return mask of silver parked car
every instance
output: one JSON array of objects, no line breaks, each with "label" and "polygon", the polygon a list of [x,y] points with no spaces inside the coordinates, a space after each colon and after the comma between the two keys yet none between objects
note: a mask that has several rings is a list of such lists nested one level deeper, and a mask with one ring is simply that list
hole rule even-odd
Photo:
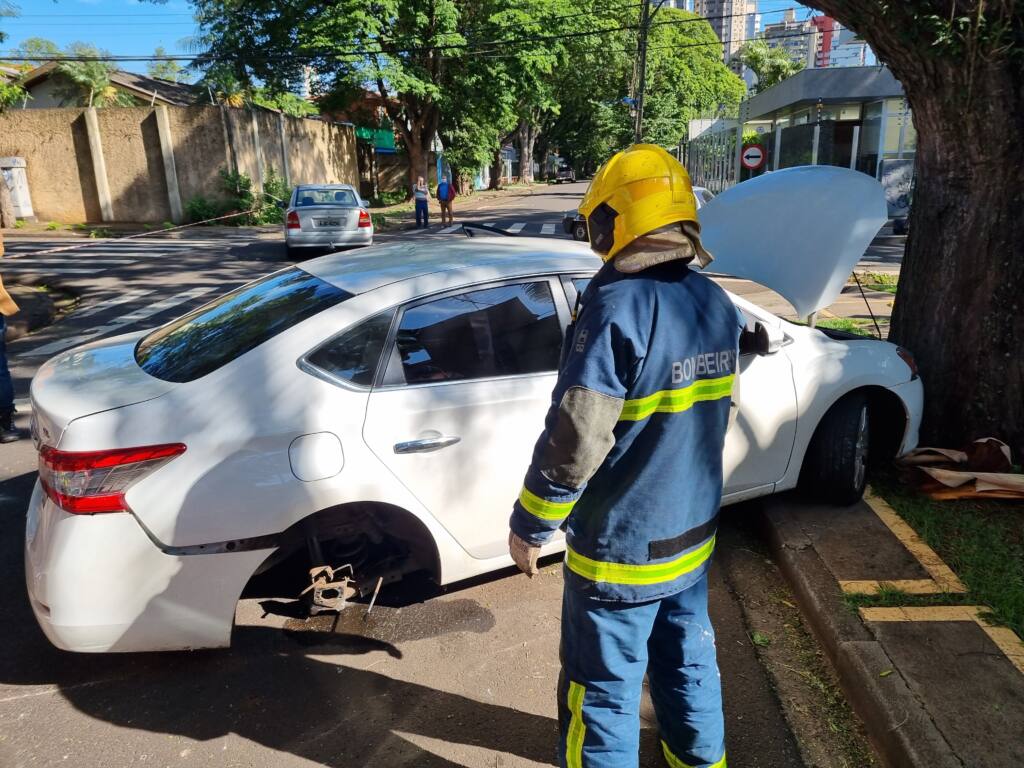
[{"label": "silver parked car", "polygon": [[293,257],[300,248],[326,248],[335,249],[339,247],[369,245],[373,243],[374,227],[368,210],[369,202],[360,198],[356,189],[349,184],[324,184],[320,185],[300,185],[293,190],[285,215],[285,239],[288,256]]}]

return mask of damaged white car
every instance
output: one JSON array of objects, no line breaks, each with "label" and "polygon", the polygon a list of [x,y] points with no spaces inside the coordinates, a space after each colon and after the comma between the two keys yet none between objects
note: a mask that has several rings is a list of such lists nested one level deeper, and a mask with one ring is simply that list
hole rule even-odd
[{"label": "damaged white car", "polygon": [[[577,294],[601,264],[585,244],[541,238],[473,237],[384,245],[353,254],[327,256],[264,277],[149,333],[104,340],[64,353],[42,366],[30,389],[41,472],[28,509],[25,549],[26,578],[34,615],[53,644],[72,651],[145,651],[228,646],[237,602],[252,576],[286,560],[302,567],[352,565],[352,572],[320,572],[313,608],[340,608],[346,599],[418,570],[444,584],[507,567],[507,520],[550,400],[562,338]],[[837,501],[849,502],[861,494],[869,459],[903,453],[916,446],[923,393],[911,356],[890,343],[792,324],[735,296],[756,342],[742,354],[738,414],[725,443],[725,503],[778,492],[805,482]],[[874,179],[841,168],[814,168],[772,173],[720,195],[702,210],[704,241],[715,256],[714,271],[757,280],[784,295],[802,316],[831,303],[885,217],[884,198]]]}]

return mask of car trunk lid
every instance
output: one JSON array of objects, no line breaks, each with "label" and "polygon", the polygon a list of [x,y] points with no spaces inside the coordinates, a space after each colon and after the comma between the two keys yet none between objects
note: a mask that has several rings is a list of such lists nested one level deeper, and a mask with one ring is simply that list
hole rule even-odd
[{"label": "car trunk lid", "polygon": [[43,444],[56,447],[68,425],[75,419],[153,399],[169,392],[176,384],[157,379],[144,372],[136,362],[134,354],[136,343],[145,333],[140,332],[96,342],[61,354],[44,363],[33,379],[31,389],[34,436]]},{"label": "car trunk lid", "polygon": [[320,206],[302,207],[295,209],[299,216],[300,226],[303,231],[352,231],[358,229],[359,213],[358,208],[335,205],[324,205]]},{"label": "car trunk lid", "polygon": [[883,189],[875,179],[860,172],[829,166],[805,166],[769,173],[736,185],[705,204],[700,211],[702,242],[715,258],[706,271],[752,280],[779,293],[803,317],[832,304],[841,292],[849,276],[882,225],[887,221],[887,209]]}]

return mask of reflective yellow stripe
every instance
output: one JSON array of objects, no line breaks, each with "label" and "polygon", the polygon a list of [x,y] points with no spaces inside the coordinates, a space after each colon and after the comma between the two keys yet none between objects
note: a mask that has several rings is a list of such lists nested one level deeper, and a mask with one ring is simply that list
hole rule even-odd
[{"label": "reflective yellow stripe", "polygon": [[670,561],[653,564],[624,564],[596,561],[577,553],[569,546],[566,551],[566,566],[576,574],[592,581],[631,585],[646,585],[670,582],[696,569],[710,557],[715,545],[715,536],[713,536],[696,549]]},{"label": "reflective yellow stripe", "polygon": [[[681,760],[673,754],[666,743],[662,741],[663,754],[670,768],[695,768]],[[722,758],[716,762],[706,767],[708,768],[726,768],[726,757],[724,753]]]},{"label": "reflective yellow stripe", "polygon": [[729,375],[719,378],[699,380],[684,388],[659,391],[640,399],[626,400],[620,417],[620,421],[639,421],[647,418],[655,413],[678,413],[689,409],[697,402],[718,400],[727,397],[731,394],[735,375]]},{"label": "reflective yellow stripe", "polygon": [[541,519],[551,521],[560,521],[568,516],[576,502],[575,501],[555,502],[545,500],[534,494],[524,487],[519,496],[519,502],[528,512]]},{"label": "reflective yellow stripe", "polygon": [[582,717],[582,708],[585,689],[582,685],[570,681],[567,696],[568,707],[572,715],[567,733],[566,744],[566,763],[569,768],[582,768],[582,752],[585,733],[586,729]]}]

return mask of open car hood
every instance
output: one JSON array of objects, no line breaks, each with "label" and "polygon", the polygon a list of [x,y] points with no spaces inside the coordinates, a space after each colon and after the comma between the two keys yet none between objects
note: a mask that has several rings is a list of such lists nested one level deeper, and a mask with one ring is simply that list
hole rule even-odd
[{"label": "open car hood", "polygon": [[832,166],[804,166],[768,173],[735,186],[716,197],[699,211],[703,243],[715,258],[706,271],[752,280],[777,292],[791,303],[801,318],[834,303],[854,268],[888,216],[883,188],[875,179],[860,172]]}]

